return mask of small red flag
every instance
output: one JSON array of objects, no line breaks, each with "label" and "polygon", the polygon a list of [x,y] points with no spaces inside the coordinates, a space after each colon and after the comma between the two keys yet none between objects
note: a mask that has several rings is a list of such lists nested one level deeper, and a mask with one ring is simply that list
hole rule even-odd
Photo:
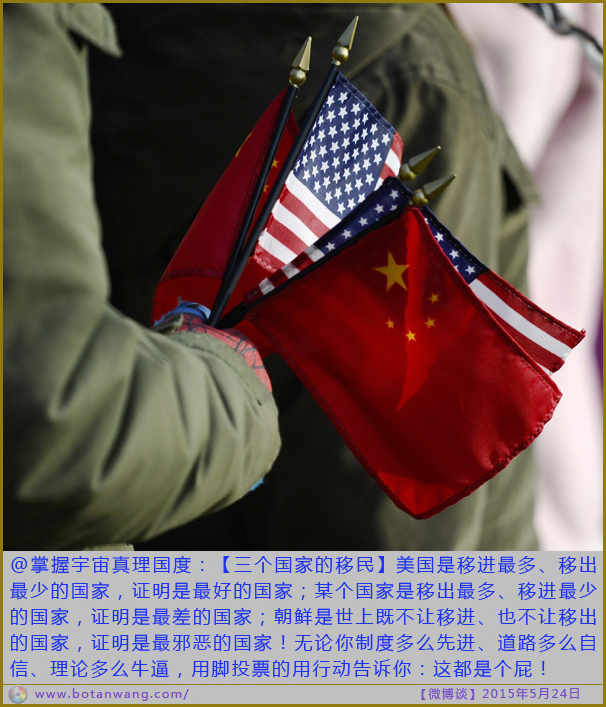
[{"label": "small red flag", "polygon": [[[244,142],[201,208],[158,284],[155,292],[152,315],[154,322],[178,305],[179,299],[193,301],[211,308],[218,290],[236,239],[238,235],[274,131],[287,88],[269,106]],[[263,196],[257,211],[261,208],[276,176],[296,137],[297,131],[295,120],[291,113],[279,145]],[[240,301],[244,293],[256,285],[267,273],[255,263],[250,262],[240,279],[239,283],[226,308],[226,312]]]},{"label": "small red flag", "polygon": [[333,422],[361,463],[401,508],[417,518],[428,518],[463,497],[500,471],[541,432],[562,395],[551,379],[480,301],[452,265],[418,209],[406,209],[395,221],[354,238],[267,296],[248,312],[245,318],[275,345]]}]

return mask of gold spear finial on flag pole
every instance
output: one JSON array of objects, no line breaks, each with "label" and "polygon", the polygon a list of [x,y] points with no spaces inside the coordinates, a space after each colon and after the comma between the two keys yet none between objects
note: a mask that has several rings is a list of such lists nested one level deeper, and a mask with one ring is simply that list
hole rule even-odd
[{"label": "gold spear finial on flag pole", "polygon": [[414,156],[401,166],[398,177],[403,181],[411,181],[421,174],[427,167],[441,150],[441,146],[437,146],[431,149]]},{"label": "gold spear finial on flag pole", "polygon": [[456,178],[456,174],[451,174],[453,175],[437,180],[433,181],[423,186],[419,189],[415,190],[409,202],[409,205],[424,206],[428,204],[430,200],[434,199],[445,190],[452,181]]},{"label": "gold spear finial on flag pole", "polygon": [[306,81],[306,74],[309,70],[310,66],[310,59],[312,38],[308,37],[297,55],[293,61],[292,65],[292,69],[289,75],[289,83],[294,86],[299,87]]},{"label": "gold spear finial on flag pole", "polygon": [[337,41],[337,46],[334,47],[332,51],[333,64],[338,65],[348,60],[349,52],[353,46],[353,42],[359,18],[359,16],[355,16],[352,21]]}]

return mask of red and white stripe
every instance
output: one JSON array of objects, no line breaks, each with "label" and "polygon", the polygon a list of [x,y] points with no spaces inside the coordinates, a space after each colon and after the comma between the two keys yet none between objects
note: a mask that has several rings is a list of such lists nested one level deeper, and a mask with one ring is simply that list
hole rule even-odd
[{"label": "red and white stripe", "polygon": [[246,300],[249,305],[275,289],[294,276],[308,267],[308,266],[324,257],[324,253],[313,245],[311,245],[294,258],[292,262],[288,263],[263,280],[250,292],[246,296]]},{"label": "red and white stripe", "polygon": [[486,306],[515,341],[545,370],[552,373],[560,368],[571,351],[584,337],[584,332],[578,332],[561,322],[542,310],[493,272],[489,271],[482,274],[471,283],[470,287],[479,300]]},{"label": "red and white stripe", "polygon": [[393,140],[388,155],[384,164],[379,178],[375,187],[375,191],[387,177],[394,177],[398,175],[402,163],[403,147],[403,142],[399,134],[395,131]]},{"label": "red and white stripe", "polygon": [[271,274],[288,263],[325,233],[339,223],[341,219],[330,211],[292,172],[287,179],[266,226],[259,239],[255,252],[254,259]]}]

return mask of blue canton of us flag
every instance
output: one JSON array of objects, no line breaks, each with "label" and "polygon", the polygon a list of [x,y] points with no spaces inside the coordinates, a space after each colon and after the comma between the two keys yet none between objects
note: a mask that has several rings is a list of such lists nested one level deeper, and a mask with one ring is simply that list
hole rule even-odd
[{"label": "blue canton of us flag", "polygon": [[434,237],[444,253],[448,258],[457,272],[464,278],[467,284],[471,284],[480,274],[487,271],[487,267],[478,260],[438,222],[429,210],[423,209],[424,216]]},{"label": "blue canton of us flag", "polygon": [[398,174],[403,148],[402,140],[395,130],[355,87],[339,73],[298,159],[285,184],[255,251],[255,260],[271,273],[288,263],[336,225],[389,177]]}]

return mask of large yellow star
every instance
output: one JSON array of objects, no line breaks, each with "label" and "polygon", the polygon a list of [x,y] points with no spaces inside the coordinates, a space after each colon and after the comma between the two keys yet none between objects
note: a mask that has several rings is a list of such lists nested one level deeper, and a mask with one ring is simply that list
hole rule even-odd
[{"label": "large yellow star", "polygon": [[406,264],[397,264],[391,252],[388,252],[388,262],[386,266],[378,267],[373,269],[384,274],[387,278],[386,288],[387,292],[394,284],[400,285],[403,289],[407,290],[407,287],[403,280],[402,275],[409,266]]}]

